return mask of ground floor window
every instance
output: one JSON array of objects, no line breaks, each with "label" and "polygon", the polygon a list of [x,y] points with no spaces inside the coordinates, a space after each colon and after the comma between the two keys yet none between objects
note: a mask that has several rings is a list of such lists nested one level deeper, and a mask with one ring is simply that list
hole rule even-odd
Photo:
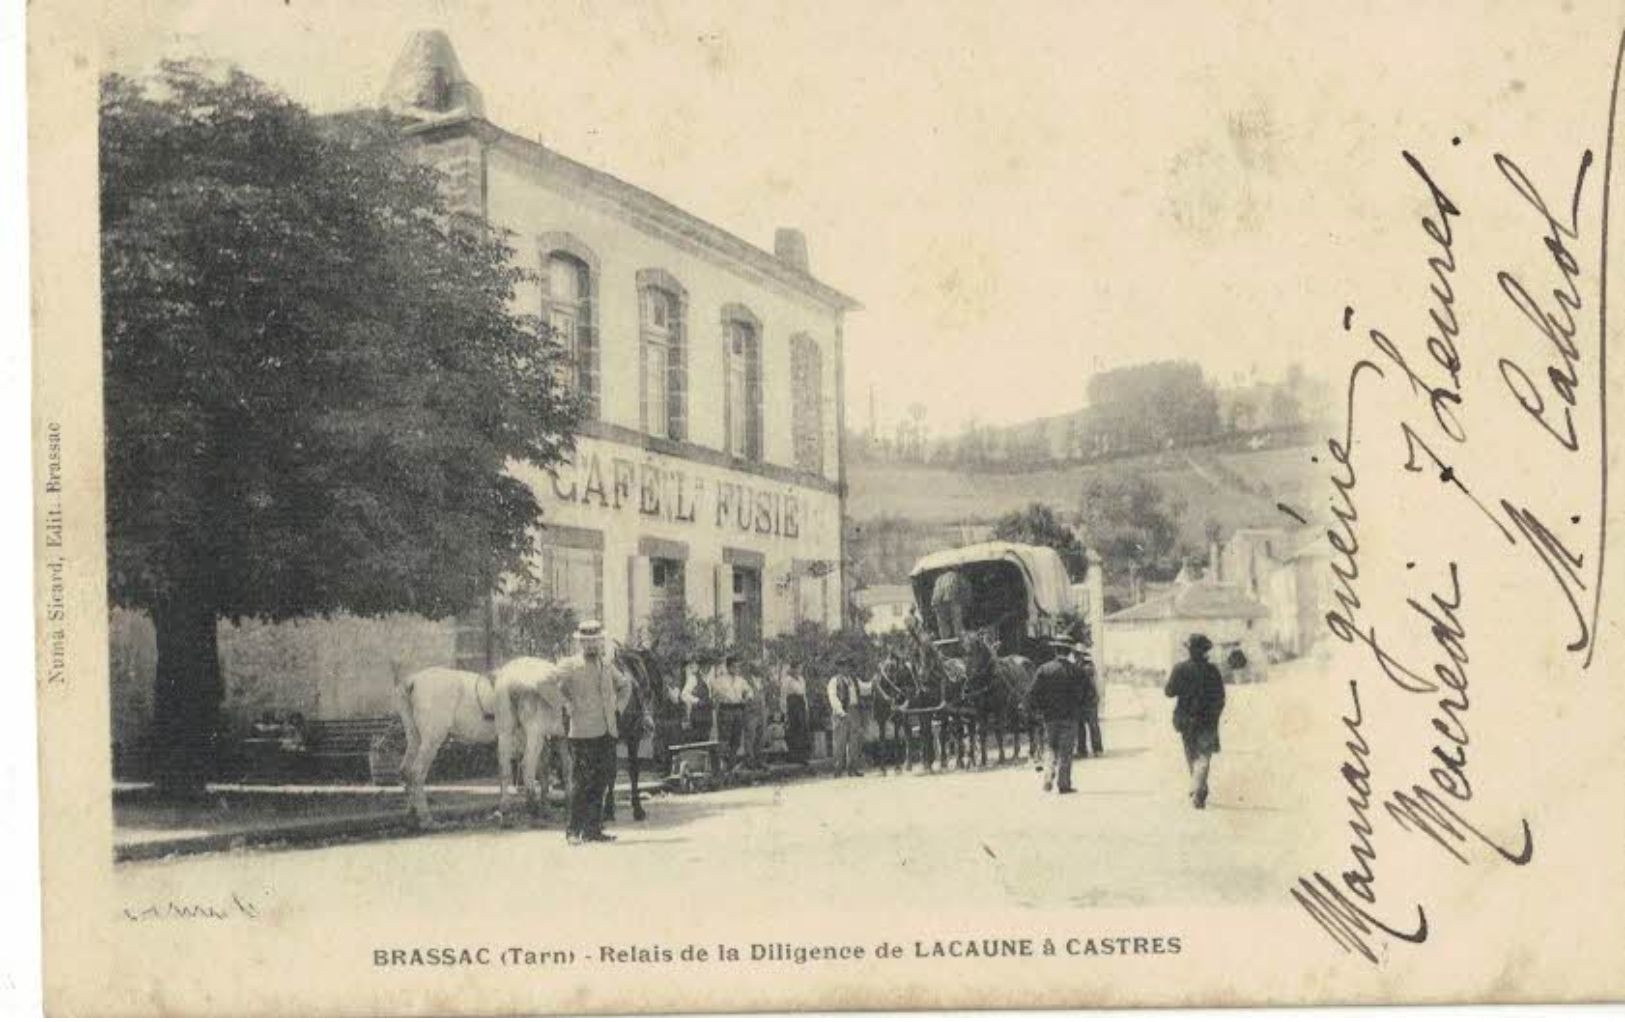
[{"label": "ground floor window", "polygon": [[745,647],[753,647],[760,644],[762,637],[762,577],[759,569],[735,565],[732,572],[732,630],[736,643]]},{"label": "ground floor window", "polygon": [[685,565],[682,560],[660,557],[650,557],[651,573],[650,610],[657,613],[673,608],[681,609],[686,606]]},{"label": "ground floor window", "polygon": [[569,608],[579,620],[603,620],[603,550],[560,546],[544,546],[541,553],[540,582],[545,596]]}]

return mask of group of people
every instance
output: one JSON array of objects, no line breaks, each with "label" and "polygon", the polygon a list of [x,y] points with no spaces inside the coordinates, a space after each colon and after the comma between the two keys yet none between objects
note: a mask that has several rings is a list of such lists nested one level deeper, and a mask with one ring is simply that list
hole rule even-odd
[{"label": "group of people", "polygon": [[1094,672],[1085,664],[1079,646],[1069,640],[1052,640],[1056,655],[1037,670],[1029,696],[1029,706],[1043,723],[1045,764],[1043,786],[1045,791],[1055,790],[1064,795],[1074,792],[1071,773],[1074,756],[1086,757],[1104,755],[1099,716],[1100,700]]},{"label": "group of people", "polygon": [[[1056,656],[1037,670],[1029,703],[1043,721],[1046,763],[1042,789],[1063,794],[1074,793],[1071,771],[1075,748],[1084,757],[1102,752],[1099,719],[1099,696],[1092,672],[1083,664],[1077,647],[1068,641],[1055,641]],[[1187,639],[1188,658],[1175,666],[1163,691],[1174,700],[1173,725],[1179,735],[1190,778],[1189,799],[1196,809],[1206,808],[1212,759],[1220,749],[1219,726],[1226,699],[1222,675],[1208,657],[1214,643],[1200,632]]]},{"label": "group of people", "polygon": [[850,656],[841,658],[824,684],[829,719],[814,721],[814,701],[809,699],[807,676],[795,663],[781,664],[769,681],[768,672],[729,653],[715,669],[690,671],[681,690],[688,730],[694,738],[713,737],[719,744],[724,771],[761,769],[765,752],[781,752],[789,763],[807,764],[812,756],[812,732],[826,729],[836,775],[862,775],[862,749],[873,707],[873,681],[863,676]]},{"label": "group of people", "polygon": [[[603,806],[614,780],[618,715],[631,699],[631,681],[606,663],[602,625],[590,620],[577,629],[582,658],[562,679],[573,765],[566,836],[571,844],[614,841],[603,829]],[[1037,670],[1028,702],[1043,721],[1045,758],[1043,790],[1072,794],[1072,759],[1102,754],[1098,686],[1076,643],[1055,640],[1056,655]],[[1189,798],[1196,809],[1207,806],[1212,756],[1219,751],[1219,722],[1225,706],[1225,687],[1217,667],[1206,658],[1214,645],[1204,634],[1193,634],[1187,642],[1188,658],[1173,669],[1164,693],[1175,700],[1173,724],[1180,736],[1190,778]],[[714,699],[719,740],[730,765],[759,766],[768,722],[768,689],[731,654],[711,674],[708,685],[694,675],[682,694],[691,711]],[[873,700],[873,684],[844,659],[826,683],[835,775],[862,776],[863,751]],[[810,717],[804,676],[788,664],[777,687],[787,755],[792,761],[806,762],[810,754]]]}]

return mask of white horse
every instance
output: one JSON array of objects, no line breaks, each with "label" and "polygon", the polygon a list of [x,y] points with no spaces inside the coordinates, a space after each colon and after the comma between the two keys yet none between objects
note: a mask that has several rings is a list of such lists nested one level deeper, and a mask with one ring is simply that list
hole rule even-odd
[{"label": "white horse", "polygon": [[[537,775],[551,744],[565,736],[563,673],[581,661],[578,657],[559,662],[524,656],[506,663],[491,679],[473,672],[437,667],[418,671],[397,682],[396,701],[407,739],[401,770],[411,814],[421,826],[432,824],[424,786],[431,766],[445,741],[452,736],[466,743],[496,743],[499,785],[498,816],[503,817],[507,810],[514,758],[523,752],[522,781],[531,810],[540,816],[546,813],[546,786]],[[559,743],[567,788],[571,766],[567,743]],[[522,749],[518,741],[520,728],[525,733]]]}]

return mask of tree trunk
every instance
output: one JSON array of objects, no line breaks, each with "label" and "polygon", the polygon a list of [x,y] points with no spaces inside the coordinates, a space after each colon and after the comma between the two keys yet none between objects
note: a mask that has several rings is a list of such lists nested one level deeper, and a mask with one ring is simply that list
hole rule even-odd
[{"label": "tree trunk", "polygon": [[161,792],[178,796],[198,795],[216,774],[223,691],[217,644],[217,618],[206,593],[188,592],[172,598],[153,611],[157,650],[157,666],[154,698],[155,778]]}]

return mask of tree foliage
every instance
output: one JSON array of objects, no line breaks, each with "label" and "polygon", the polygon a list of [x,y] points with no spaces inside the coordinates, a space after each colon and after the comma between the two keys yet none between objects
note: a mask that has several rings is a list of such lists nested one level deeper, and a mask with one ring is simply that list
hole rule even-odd
[{"label": "tree foliage", "polygon": [[676,677],[684,666],[693,664],[703,668],[714,667],[733,648],[727,624],[719,617],[704,617],[694,614],[681,604],[667,603],[656,607],[638,633],[638,641],[649,649],[664,671]]},{"label": "tree foliage", "polygon": [[1204,378],[1200,365],[1192,362],[1164,361],[1126,367],[1093,375],[1087,387],[1092,429],[1111,451],[1144,451],[1211,437],[1221,430],[1217,394]]},{"label": "tree foliage", "polygon": [[994,538],[1003,540],[1053,548],[1060,554],[1072,581],[1081,581],[1089,567],[1085,547],[1071,528],[1061,521],[1053,507],[1036,501],[1022,510],[1007,513],[996,522],[993,529]]},{"label": "tree foliage", "polygon": [[158,737],[173,744],[208,728],[220,698],[214,631],[217,618],[409,611],[443,617],[474,605],[530,554],[539,507],[529,488],[504,471],[512,461],[551,464],[567,450],[579,407],[561,383],[562,350],[514,300],[532,275],[515,264],[508,240],[449,205],[434,171],[414,161],[393,121],[372,112],[321,119],[242,72],[170,63],[151,79],[103,78],[100,101],[100,184],[110,597],[116,604],[151,611],[158,631]]},{"label": "tree foliage", "polygon": [[531,579],[516,587],[494,604],[495,626],[499,660],[523,655],[555,660],[569,654],[573,649],[578,617],[572,608],[549,595]]},{"label": "tree foliage", "polygon": [[1100,553],[1109,574],[1119,574],[1133,567],[1143,578],[1171,579],[1179,570],[1181,556],[1185,553],[1180,544],[1179,520],[1185,510],[1179,502],[1169,502],[1161,488],[1144,476],[1107,474],[1093,478],[1085,485],[1081,498],[1081,528],[1095,550]]}]

